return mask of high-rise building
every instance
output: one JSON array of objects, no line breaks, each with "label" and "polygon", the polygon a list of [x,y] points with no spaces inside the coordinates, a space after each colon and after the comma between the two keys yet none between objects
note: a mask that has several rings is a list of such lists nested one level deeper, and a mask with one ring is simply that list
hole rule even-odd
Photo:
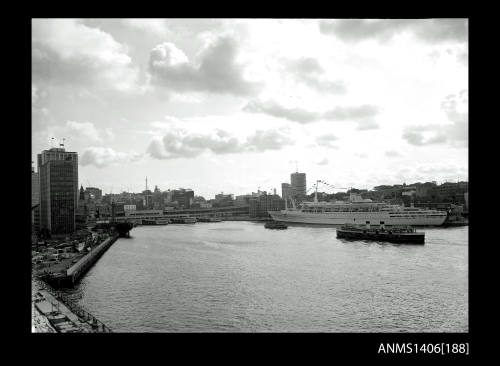
[{"label": "high-rise building", "polygon": [[32,180],[32,204],[31,202],[32,210],[32,225],[34,232],[38,232],[40,229],[40,188],[39,173],[34,171],[33,167],[31,176]]},{"label": "high-rise building", "polygon": [[75,231],[75,216],[78,203],[78,157],[76,152],[66,152],[64,148],[52,148],[41,152],[38,156],[38,171],[40,175],[40,225],[41,229],[48,229],[51,234],[68,234]]},{"label": "high-rise building", "polygon": [[296,199],[301,200],[305,198],[307,189],[306,188],[306,174],[297,172],[291,174],[291,184],[292,194]]},{"label": "high-rise building", "polygon": [[171,197],[172,202],[177,202],[178,206],[178,208],[182,208],[186,209],[190,208],[194,200],[194,191],[190,189],[188,189],[180,188],[180,189],[172,191],[172,199]]}]

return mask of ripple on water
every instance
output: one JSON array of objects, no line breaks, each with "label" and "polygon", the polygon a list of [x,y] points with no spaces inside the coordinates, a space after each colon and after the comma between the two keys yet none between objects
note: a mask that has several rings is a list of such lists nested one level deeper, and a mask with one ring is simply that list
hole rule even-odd
[{"label": "ripple on water", "polygon": [[76,288],[68,291],[69,295],[115,331],[126,332],[431,332],[468,332],[468,228],[426,229],[426,246],[410,246],[368,242],[346,242],[335,239],[335,228],[292,227],[282,231],[265,230],[263,225],[247,222],[223,222],[210,225],[169,225],[162,227],[134,227],[132,239],[119,239],[88,273]]}]

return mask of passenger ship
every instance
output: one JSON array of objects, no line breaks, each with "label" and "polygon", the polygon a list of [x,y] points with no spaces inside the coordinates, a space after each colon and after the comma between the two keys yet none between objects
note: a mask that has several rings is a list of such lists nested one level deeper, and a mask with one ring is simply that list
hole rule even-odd
[{"label": "passenger ship", "polygon": [[328,225],[364,224],[368,221],[373,225],[379,225],[380,221],[388,225],[436,226],[442,225],[446,219],[447,213],[443,211],[410,207],[406,207],[379,202],[374,202],[370,199],[362,199],[360,195],[351,193],[349,201],[325,202],[317,202],[317,194],[313,202],[304,202],[300,208],[291,208],[285,207],[285,210],[277,211],[268,211],[273,220],[292,223]]}]

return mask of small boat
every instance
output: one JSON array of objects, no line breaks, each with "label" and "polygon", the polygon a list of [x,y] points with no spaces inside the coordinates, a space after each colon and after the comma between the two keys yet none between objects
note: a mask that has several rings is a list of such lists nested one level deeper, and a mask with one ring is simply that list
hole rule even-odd
[{"label": "small boat", "polygon": [[282,222],[272,221],[268,221],[264,226],[265,228],[270,229],[287,229],[288,227],[289,226]]},{"label": "small boat", "polygon": [[361,225],[345,224],[339,229],[337,229],[337,238],[347,239],[383,241],[394,243],[419,244],[424,244],[425,240],[425,232],[417,232],[416,229],[410,226],[393,226],[385,228],[383,221],[378,228],[371,228],[369,222],[367,222],[366,226]]}]

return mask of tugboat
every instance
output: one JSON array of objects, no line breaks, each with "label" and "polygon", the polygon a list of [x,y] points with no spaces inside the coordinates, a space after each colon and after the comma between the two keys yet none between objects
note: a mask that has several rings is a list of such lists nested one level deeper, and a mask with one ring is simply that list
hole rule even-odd
[{"label": "tugboat", "polygon": [[273,221],[268,221],[264,226],[265,228],[270,229],[287,229],[288,227],[285,223],[281,222]]},{"label": "tugboat", "polygon": [[339,229],[337,229],[337,238],[347,239],[364,240],[384,241],[393,243],[414,244],[424,244],[425,240],[425,232],[417,232],[416,229],[410,226],[392,226],[386,229],[383,221],[380,222],[380,228],[370,228],[370,222],[366,221],[366,226],[349,224],[345,224]]}]

